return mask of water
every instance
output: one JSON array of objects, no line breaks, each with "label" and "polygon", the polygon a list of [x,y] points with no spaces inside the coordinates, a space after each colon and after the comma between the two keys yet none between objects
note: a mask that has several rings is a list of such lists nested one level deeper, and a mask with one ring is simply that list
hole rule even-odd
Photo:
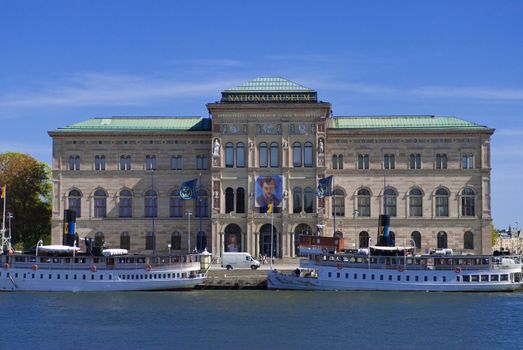
[{"label": "water", "polygon": [[0,293],[0,319],[2,327],[0,338],[0,349],[192,349],[196,348],[207,349],[382,349],[429,349],[454,348],[471,349],[486,348],[523,349],[523,342],[519,337],[523,324],[523,293],[508,293],[476,294],[355,292],[233,291],[148,292],[118,293]]}]

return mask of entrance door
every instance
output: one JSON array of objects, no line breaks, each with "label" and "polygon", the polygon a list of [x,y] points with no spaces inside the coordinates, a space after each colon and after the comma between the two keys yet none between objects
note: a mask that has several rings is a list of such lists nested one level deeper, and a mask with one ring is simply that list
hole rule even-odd
[{"label": "entrance door", "polygon": [[[265,255],[270,258],[271,254],[271,224],[264,224],[260,230],[260,243],[259,241],[260,249],[260,254]],[[278,246],[277,237],[277,233],[275,228],[273,228],[273,256],[277,257],[277,244]]]}]

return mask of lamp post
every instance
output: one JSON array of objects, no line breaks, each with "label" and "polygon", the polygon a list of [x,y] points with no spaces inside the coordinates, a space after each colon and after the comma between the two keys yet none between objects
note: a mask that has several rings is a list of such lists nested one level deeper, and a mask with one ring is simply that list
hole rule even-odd
[{"label": "lamp post", "polygon": [[359,212],[356,208],[353,212],[354,228],[354,234],[355,240],[353,246],[354,249],[356,249],[357,235],[357,217],[359,216]]},{"label": "lamp post", "polygon": [[191,251],[191,247],[190,230],[191,217],[192,213],[189,209],[187,212],[186,210],[186,214],[188,218],[188,253],[192,252]]},{"label": "lamp post", "polygon": [[11,221],[13,217],[12,213],[10,212],[8,213],[8,217],[9,223],[8,221],[9,229],[9,242],[11,242],[12,238]]},{"label": "lamp post", "polygon": [[170,243],[166,246],[168,246],[169,256],[171,255],[171,244]]}]

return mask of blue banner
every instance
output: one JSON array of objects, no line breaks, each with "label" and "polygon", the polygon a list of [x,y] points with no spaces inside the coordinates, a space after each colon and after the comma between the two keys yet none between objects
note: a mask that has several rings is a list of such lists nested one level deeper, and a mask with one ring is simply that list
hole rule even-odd
[{"label": "blue banner", "polygon": [[186,200],[196,199],[196,185],[197,179],[192,180],[182,183],[179,194],[181,198],[181,199]]},{"label": "blue banner", "polygon": [[317,189],[317,195],[320,199],[321,198],[332,195],[332,183],[333,177],[332,175],[325,178],[319,180],[318,186]]}]

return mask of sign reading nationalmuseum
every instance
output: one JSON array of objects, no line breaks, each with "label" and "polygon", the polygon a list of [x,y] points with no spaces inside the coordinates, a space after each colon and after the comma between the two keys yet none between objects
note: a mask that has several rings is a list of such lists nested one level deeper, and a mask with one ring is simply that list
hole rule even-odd
[{"label": "sign reading nationalmuseum", "polygon": [[221,102],[224,103],[317,103],[317,92],[253,92],[252,93],[246,92],[232,92],[223,91]]}]

